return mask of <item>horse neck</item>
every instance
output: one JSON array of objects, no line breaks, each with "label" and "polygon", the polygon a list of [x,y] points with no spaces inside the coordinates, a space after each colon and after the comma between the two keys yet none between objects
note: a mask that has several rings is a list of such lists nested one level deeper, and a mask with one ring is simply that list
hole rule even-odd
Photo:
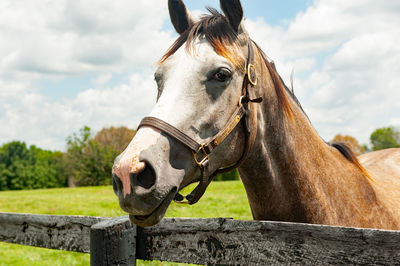
[{"label": "horse neck", "polygon": [[[374,218],[363,212],[365,210],[378,208],[375,194],[371,186],[361,171],[350,162],[338,151],[325,143],[318,135],[301,109],[286,91],[294,119],[289,118],[283,111],[277,99],[270,76],[260,81],[260,88],[272,88],[262,90],[264,102],[257,108],[258,126],[256,140],[249,156],[239,171],[246,190],[254,218],[264,220],[274,220],[359,226],[366,226],[366,222]],[[261,73],[270,73],[261,63]]]}]

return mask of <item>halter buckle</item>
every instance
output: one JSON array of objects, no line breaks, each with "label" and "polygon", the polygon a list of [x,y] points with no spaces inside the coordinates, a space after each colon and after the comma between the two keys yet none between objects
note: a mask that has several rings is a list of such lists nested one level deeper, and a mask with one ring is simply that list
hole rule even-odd
[{"label": "halter buckle", "polygon": [[[201,144],[199,148],[196,153],[192,152],[194,160],[199,167],[202,168],[203,168],[206,163],[207,163],[209,159],[209,155],[206,151],[204,145],[205,144]],[[205,155],[203,159],[199,160],[197,158],[200,151]]]},{"label": "halter buckle", "polygon": [[249,82],[254,86],[258,85],[257,84],[257,78],[255,66],[252,64],[248,64],[247,70],[247,74]]}]

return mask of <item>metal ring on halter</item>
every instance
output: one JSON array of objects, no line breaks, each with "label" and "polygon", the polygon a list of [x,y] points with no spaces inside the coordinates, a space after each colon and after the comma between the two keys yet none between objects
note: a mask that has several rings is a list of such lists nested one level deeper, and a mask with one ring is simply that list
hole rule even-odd
[{"label": "metal ring on halter", "polygon": [[242,101],[243,101],[244,96],[242,95],[239,99],[238,106],[241,107],[243,103]]},{"label": "metal ring on halter", "polygon": [[[253,64],[249,64],[248,66],[247,73],[248,79],[250,83],[254,86],[258,85],[257,84],[257,79],[255,66]],[[253,78],[251,74],[251,69],[253,69],[255,75],[254,76],[254,81]]]},{"label": "metal ring on halter", "polygon": [[[209,154],[205,151],[204,144],[201,144],[201,145],[196,153],[192,152],[194,160],[199,167],[202,168],[203,168],[206,163],[209,159]],[[202,160],[198,161],[197,159],[197,155],[201,150],[205,156]]]}]

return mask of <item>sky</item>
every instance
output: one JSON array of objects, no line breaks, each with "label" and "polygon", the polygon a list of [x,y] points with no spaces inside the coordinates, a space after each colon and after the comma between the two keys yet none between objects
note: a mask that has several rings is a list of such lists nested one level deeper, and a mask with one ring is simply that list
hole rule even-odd
[{"label": "sky", "polygon": [[[0,145],[15,140],[23,141],[50,150],[65,150],[67,137],[86,125],[95,132],[108,126],[126,126],[135,129],[142,117],[148,115],[155,103],[156,95],[156,84],[153,77],[157,62],[177,36],[170,23],[166,0],[120,0],[116,1],[96,0],[69,1],[21,0],[1,0],[0,5]],[[400,126],[400,11],[400,1],[396,0],[294,0],[288,1],[242,0],[246,19],[245,23],[250,35],[273,61],[286,83],[290,84],[290,73],[294,70],[294,90],[315,128],[324,139],[329,141],[337,134],[351,135],[364,144],[369,144],[369,136],[376,128],[388,126]],[[186,0],[185,5],[195,14],[205,13],[204,5],[219,8],[219,0]]]}]

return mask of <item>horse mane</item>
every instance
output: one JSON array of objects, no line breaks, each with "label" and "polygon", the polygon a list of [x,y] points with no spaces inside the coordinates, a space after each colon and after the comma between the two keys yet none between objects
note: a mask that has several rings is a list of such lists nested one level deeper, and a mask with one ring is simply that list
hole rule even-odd
[{"label": "horse mane", "polygon": [[[240,43],[237,32],[232,28],[225,16],[213,8],[207,7],[210,14],[202,15],[199,20],[179,36],[176,40],[162,57],[159,63],[163,63],[181,47],[186,43],[186,48],[187,52],[192,53],[195,51],[194,42],[197,38],[205,38],[215,51],[219,55],[225,58],[244,73],[245,71],[246,59],[242,57],[239,51]],[[291,121],[294,122],[293,111],[290,105],[287,95],[291,98],[300,109],[309,121],[310,120],[298,100],[293,91],[289,90],[276,70],[275,65],[270,63],[267,56],[256,43],[252,40],[263,60],[269,72],[273,82],[275,91],[278,99],[278,103]],[[361,172],[365,176],[369,179],[374,182],[374,179],[370,176],[366,170],[359,162],[355,154],[347,144],[343,143],[325,143],[337,149],[347,160],[355,165]]]},{"label": "horse mane", "polygon": [[354,164],[361,172],[366,177],[373,182],[375,182],[375,181],[369,174],[366,169],[362,166],[357,158],[357,157],[350,147],[345,143],[343,142],[332,142],[334,143],[329,143],[329,145],[337,149],[346,159]]},{"label": "horse mane", "polygon": [[290,91],[283,81],[283,80],[276,70],[274,65],[271,64],[268,59],[267,56],[261,48],[253,41],[252,41],[256,47],[264,62],[269,72],[273,82],[275,90],[278,100],[278,102],[284,111],[285,114],[289,117],[292,122],[293,120],[293,114],[289,101],[287,97],[287,94],[289,94],[303,112],[305,115],[305,113],[300,103],[296,97],[293,92]]},{"label": "horse mane", "polygon": [[[278,101],[284,109],[285,113],[290,116],[292,116],[292,111],[290,107],[288,99],[285,95],[289,95],[310,122],[311,122],[294,93],[286,86],[283,80],[276,70],[275,65],[271,64],[267,58],[267,56],[257,44],[253,41],[254,45],[255,44],[269,71],[274,83],[275,89],[278,99]],[[369,174],[365,168],[361,165],[355,154],[352,150],[346,143],[340,142],[336,142],[330,143],[324,142],[337,149],[347,160],[355,165],[361,172],[361,173],[374,183],[375,181]]]}]

